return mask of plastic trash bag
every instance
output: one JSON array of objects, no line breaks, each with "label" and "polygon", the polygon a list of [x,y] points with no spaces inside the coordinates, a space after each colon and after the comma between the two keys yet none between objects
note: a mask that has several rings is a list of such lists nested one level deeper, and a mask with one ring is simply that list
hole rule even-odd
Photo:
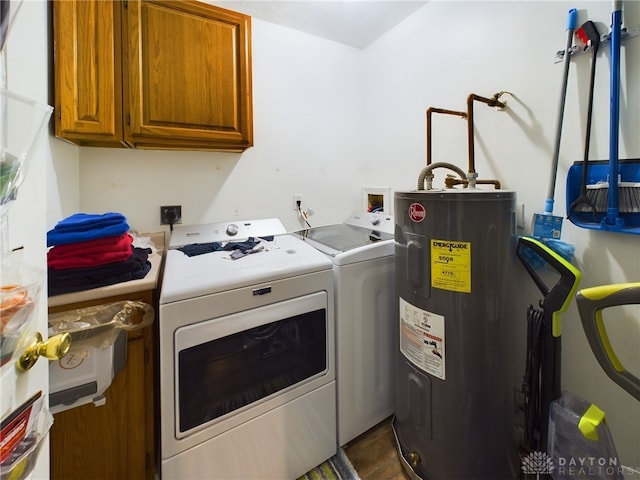
[{"label": "plastic trash bag", "polygon": [[80,342],[88,347],[101,348],[106,348],[112,345],[121,330],[132,331],[144,328],[153,323],[154,311],[153,307],[143,302],[135,301],[120,301],[51,314],[48,318],[49,324],[49,336],[68,331],[71,335],[72,346]]}]

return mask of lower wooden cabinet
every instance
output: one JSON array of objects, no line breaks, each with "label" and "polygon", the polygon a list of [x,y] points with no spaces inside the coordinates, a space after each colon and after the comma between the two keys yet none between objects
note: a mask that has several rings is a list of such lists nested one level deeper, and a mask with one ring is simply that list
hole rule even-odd
[{"label": "lower wooden cabinet", "polygon": [[[112,383],[105,393],[106,404],[101,406],[89,404],[70,409],[54,415],[54,423],[50,431],[50,476],[51,480],[94,479],[148,479],[153,480],[155,473],[153,344],[153,332],[156,327],[155,323],[143,329],[129,332],[126,365],[114,378]],[[50,313],[71,310],[88,306],[126,300],[142,301],[156,307],[153,290],[138,293],[49,308]]]}]

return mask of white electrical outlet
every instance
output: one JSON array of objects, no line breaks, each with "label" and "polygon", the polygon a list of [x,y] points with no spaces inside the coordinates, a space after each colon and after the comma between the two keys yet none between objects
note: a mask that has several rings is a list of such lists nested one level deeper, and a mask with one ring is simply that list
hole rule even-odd
[{"label": "white electrical outlet", "polygon": [[294,198],[293,209],[294,211],[298,211],[299,206],[298,205],[299,202],[301,206],[303,195],[301,194],[294,194]]}]

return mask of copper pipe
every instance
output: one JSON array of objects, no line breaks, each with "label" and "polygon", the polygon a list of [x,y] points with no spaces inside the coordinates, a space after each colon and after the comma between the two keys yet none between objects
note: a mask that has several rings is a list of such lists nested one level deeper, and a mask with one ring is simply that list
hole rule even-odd
[{"label": "copper pipe", "polygon": [[[465,179],[461,179],[453,177],[445,177],[445,184],[446,188],[451,188],[456,185],[468,185],[469,181]],[[479,184],[490,184],[494,185],[496,190],[501,189],[501,182],[496,179],[479,179],[474,183]]]},{"label": "copper pipe", "polygon": [[484,103],[491,107],[505,108],[506,104],[498,100],[501,95],[506,92],[498,92],[490,99],[471,93],[467,99],[467,115],[468,137],[469,174],[476,175],[475,166],[474,137],[473,106],[473,101],[479,101]]},{"label": "copper pipe", "polygon": [[431,146],[432,142],[431,125],[431,117],[433,113],[437,113],[458,116],[465,119],[468,115],[464,112],[455,111],[451,110],[438,108],[434,107],[427,108],[426,117],[426,164],[427,166],[431,165],[432,161],[432,157]]}]

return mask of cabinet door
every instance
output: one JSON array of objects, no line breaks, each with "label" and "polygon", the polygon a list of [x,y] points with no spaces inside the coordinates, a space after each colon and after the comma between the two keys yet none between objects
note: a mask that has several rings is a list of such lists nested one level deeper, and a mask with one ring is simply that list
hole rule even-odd
[{"label": "cabinet door", "polygon": [[[155,410],[154,337],[155,324],[142,329],[128,332],[127,359],[124,367],[113,379],[111,384],[105,392],[106,402],[104,406],[95,406],[90,403],[54,414],[54,423],[50,431],[50,480],[81,480],[90,479],[103,480],[138,479],[153,480],[155,476],[155,443],[154,422]],[[157,308],[156,294],[150,290],[48,308],[50,313],[72,310],[89,306],[125,300],[142,301]]]},{"label": "cabinet door", "polygon": [[58,413],[54,417],[54,423],[51,430],[51,480],[118,479],[138,479],[153,478],[153,466],[149,477],[146,472],[145,427],[144,341],[140,335],[128,341],[127,358],[127,365],[115,378],[105,393],[106,405],[97,407],[92,404],[88,404]]},{"label": "cabinet door", "polygon": [[123,30],[126,60],[124,85],[126,126],[125,135],[128,142],[139,148],[164,146],[168,148],[177,145],[193,149],[209,149],[242,150],[252,145],[252,113],[250,17],[206,4],[193,1],[144,1],[129,1],[124,15]]},{"label": "cabinet door", "polygon": [[54,15],[55,110],[55,135],[81,145],[110,146],[123,146],[122,113],[122,82],[120,37],[121,33],[121,23],[120,2],[75,0],[53,1]]}]

